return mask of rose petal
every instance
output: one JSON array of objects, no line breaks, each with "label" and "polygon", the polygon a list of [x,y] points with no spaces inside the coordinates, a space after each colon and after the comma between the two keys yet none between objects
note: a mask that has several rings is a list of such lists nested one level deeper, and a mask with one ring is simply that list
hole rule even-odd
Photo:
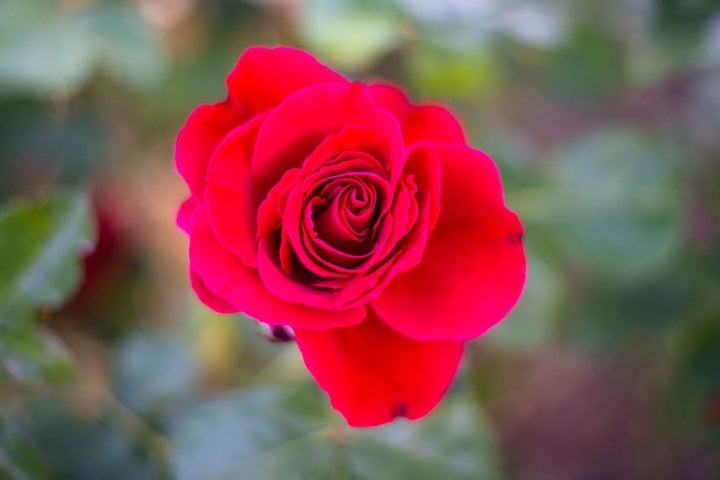
[{"label": "rose petal", "polygon": [[228,76],[226,83],[231,98],[238,101],[252,114],[258,113],[275,106],[292,93],[315,84],[331,82],[347,83],[346,79],[319,62],[313,57],[302,51],[285,47],[270,48],[262,47],[254,47],[245,51],[234,68]]},{"label": "rose petal", "polygon": [[465,137],[461,125],[453,114],[445,108],[437,105],[423,105],[415,106],[410,103],[402,90],[388,84],[375,84],[368,87],[375,105],[390,112],[399,120],[402,127],[403,136],[407,145],[422,141],[447,142],[465,144]]},{"label": "rose petal", "polygon": [[[407,205],[406,197],[408,193],[407,188],[401,182],[395,196],[395,202],[393,213],[393,229],[387,242],[387,246],[394,247],[400,239],[403,243],[403,248],[393,260],[393,266],[388,279],[396,274],[410,269],[420,262],[429,236],[437,223],[440,206],[440,168],[438,159],[434,149],[427,144],[419,144],[408,153],[408,157],[403,174],[414,188],[414,205]],[[385,246],[381,251],[381,256],[390,253]],[[415,213],[414,218],[406,216],[409,213]]]},{"label": "rose petal", "polygon": [[206,305],[216,312],[223,314],[237,313],[238,309],[220,297],[211,292],[205,285],[201,277],[191,270],[190,275],[191,285],[200,300]]},{"label": "rose petal", "polygon": [[247,117],[246,112],[238,106],[229,101],[219,103],[202,105],[192,112],[179,132],[175,147],[175,158],[177,169],[188,185],[193,196],[201,199],[204,188],[208,163],[213,152],[220,142],[230,130],[242,123]]},{"label": "rose petal", "polygon": [[252,161],[252,172],[259,184],[269,187],[275,184],[285,171],[297,167],[328,137],[341,131],[349,125],[369,128],[388,142],[392,154],[387,160],[389,169],[397,171],[402,168],[403,156],[402,136],[396,119],[386,112],[378,109],[373,105],[363,85],[357,84],[322,84],[307,88],[288,97],[275,109],[269,115],[259,132],[254,157]]},{"label": "rose petal", "polygon": [[424,342],[410,339],[397,333],[384,325],[370,311],[366,320],[358,325],[327,330],[317,330],[295,329],[296,340],[307,367],[320,386],[329,395],[332,406],[342,414],[351,426],[362,427],[381,425],[401,416],[414,420],[425,415],[436,406],[448,388],[457,370],[463,351],[462,342]]},{"label": "rose petal", "polygon": [[[236,307],[237,310],[261,321],[275,325],[287,325],[312,329],[319,329],[356,324],[365,317],[365,307],[360,307],[346,310],[326,311],[288,303],[271,294],[263,285],[256,270],[245,265],[241,260],[225,249],[215,236],[210,226],[205,213],[202,209],[198,209],[195,215],[194,227],[190,237],[190,266],[210,292]],[[197,291],[199,297],[203,291]]]},{"label": "rose petal", "polygon": [[380,318],[393,328],[412,338],[428,340],[466,340],[479,336],[502,319],[517,302],[525,280],[525,258],[522,243],[523,228],[516,215],[503,206],[502,191],[498,171],[489,156],[470,148],[445,145],[437,148],[442,170],[441,209],[438,225],[429,240],[421,262],[417,267],[396,277],[377,299],[371,303]]},{"label": "rose petal", "polygon": [[204,198],[208,216],[214,231],[222,244],[241,258],[246,265],[253,267],[257,266],[257,249],[256,244],[257,222],[257,207],[264,195],[256,186],[250,173],[250,162],[258,130],[264,118],[262,113],[229,133],[215,151],[209,163],[206,188]]},{"label": "rose petal", "polygon": [[192,218],[194,214],[197,204],[194,198],[191,197],[185,200],[181,205],[178,211],[176,221],[177,224],[185,233],[189,234],[192,229]]}]

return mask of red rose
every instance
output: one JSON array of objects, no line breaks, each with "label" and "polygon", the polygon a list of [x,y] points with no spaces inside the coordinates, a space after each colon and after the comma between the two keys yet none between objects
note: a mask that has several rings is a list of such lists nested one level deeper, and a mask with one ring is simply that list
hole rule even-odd
[{"label": "red rose", "polygon": [[366,85],[349,81],[301,51],[280,47],[247,49],[227,79],[228,97],[224,102],[197,107],[182,127],[176,145],[176,164],[192,195],[180,208],[178,223],[190,236],[190,274],[193,288],[204,303],[219,312],[242,312],[270,325],[291,325],[308,369],[351,426],[379,425],[399,416],[415,419],[424,416],[439,402],[457,370],[465,341],[475,338],[500,321],[516,303],[526,278],[521,225],[517,216],[505,207],[498,170],[490,157],[466,144],[462,129],[453,115],[439,106],[413,106],[399,89],[383,84]]}]

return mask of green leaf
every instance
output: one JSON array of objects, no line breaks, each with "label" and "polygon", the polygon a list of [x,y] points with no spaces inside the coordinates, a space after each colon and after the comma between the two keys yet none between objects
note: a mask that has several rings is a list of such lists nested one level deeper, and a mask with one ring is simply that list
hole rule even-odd
[{"label": "green leaf", "polygon": [[449,478],[460,480],[484,480],[501,478],[497,456],[489,427],[481,416],[476,405],[466,396],[448,399],[437,411],[425,419],[415,422],[399,421],[377,429],[354,431],[351,437],[355,439],[349,446],[346,454],[348,467],[352,478],[372,480],[377,477],[377,472],[388,472],[387,478],[410,478],[420,480],[432,480],[440,478]]},{"label": "green leaf", "polygon": [[73,17],[60,17],[31,24],[0,45],[0,93],[22,93],[26,92],[47,95],[58,90],[74,91],[84,84],[91,75],[94,65],[94,55],[92,39],[84,28],[79,28]]},{"label": "green leaf", "polygon": [[[0,360],[9,377],[13,379],[26,381],[37,380],[52,382],[59,382],[73,378],[75,371],[74,360],[59,338],[49,331],[29,329],[30,330],[10,335],[4,335],[0,344]],[[0,374],[0,380],[4,377]]]},{"label": "green leaf", "polygon": [[153,85],[161,78],[165,68],[165,60],[159,44],[149,27],[144,21],[135,8],[129,6],[101,4],[89,10],[79,19],[93,38],[98,63],[123,84],[136,88],[145,88]]},{"label": "green leaf", "polygon": [[19,327],[16,323],[25,320],[39,307],[59,307],[77,285],[80,278],[80,256],[94,245],[95,231],[85,194],[64,194],[34,203],[18,203],[7,207],[0,212],[0,264],[3,274],[0,278],[0,328],[6,330]]},{"label": "green leaf", "polygon": [[65,405],[55,400],[46,399],[29,402],[17,416],[17,421],[32,439],[53,473],[52,479],[65,480],[158,480],[166,478],[164,471],[164,460],[139,425],[145,425],[136,417],[121,416],[107,408],[97,413],[81,412],[70,405]]},{"label": "green leaf", "polygon": [[415,480],[446,478],[475,480],[498,478],[496,458],[487,429],[469,403],[449,402],[428,418],[414,423],[402,421],[376,429],[350,430],[336,416],[328,417],[316,409],[324,401],[316,395],[311,396],[274,389],[248,390],[206,403],[180,415],[171,435],[174,451],[173,469],[178,480],[218,480],[239,478],[299,480],[336,478],[375,479],[380,471],[386,478],[411,478]]},{"label": "green leaf", "polygon": [[10,418],[0,415],[0,459],[0,478],[15,480],[41,480],[50,478],[48,469],[42,456],[32,439]]},{"label": "green leaf", "polygon": [[151,85],[161,78],[166,63],[159,44],[136,9],[132,6],[101,4],[66,12],[57,12],[55,8],[39,5],[34,1],[28,0],[28,7],[0,7],[0,15],[6,9],[11,21],[0,20],[0,92],[9,94],[28,93],[46,96],[59,91],[74,93],[89,80],[98,67],[102,67],[122,83],[132,88],[143,88]]},{"label": "green leaf", "polygon": [[191,345],[178,336],[156,332],[139,331],[134,333],[119,345],[116,360],[115,389],[120,400],[134,410],[141,413],[151,413],[157,409],[172,402],[175,406],[184,396],[191,395],[197,385],[198,375],[197,368],[192,356]]},{"label": "green leaf", "polygon": [[389,12],[384,13],[375,8],[363,7],[357,2],[318,0],[312,0],[304,10],[300,25],[300,31],[305,41],[327,61],[335,65],[353,70],[358,70],[368,65],[397,45],[401,39],[398,19]]},{"label": "green leaf", "polygon": [[487,48],[462,49],[434,48],[428,47],[412,51],[409,60],[409,70],[412,74],[411,79],[414,89],[424,96],[443,98],[475,98],[487,96],[494,90],[499,80],[499,67],[491,52]]},{"label": "green leaf", "polygon": [[670,419],[677,424],[713,439],[716,449],[720,449],[720,429],[718,429],[717,416],[720,406],[720,351],[718,347],[720,340],[720,303],[715,295],[699,312],[678,325],[668,336],[669,357],[672,365],[672,387],[669,401]]},{"label": "green leaf", "polygon": [[520,211],[521,217],[532,224],[528,229],[529,235],[543,235],[557,245],[566,258],[585,265],[593,271],[609,278],[632,280],[657,271],[662,268],[677,250],[680,234],[680,211],[679,190],[675,173],[673,148],[660,140],[627,128],[598,131],[580,139],[556,153],[546,175],[541,191],[528,198],[515,197],[513,203]]}]

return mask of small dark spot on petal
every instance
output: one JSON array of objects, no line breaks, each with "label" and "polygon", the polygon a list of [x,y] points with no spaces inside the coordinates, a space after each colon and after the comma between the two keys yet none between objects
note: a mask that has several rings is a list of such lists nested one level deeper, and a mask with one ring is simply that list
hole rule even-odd
[{"label": "small dark spot on petal", "polygon": [[397,404],[392,407],[391,414],[393,418],[402,417],[406,417],[408,413],[408,409],[406,405],[401,403]]},{"label": "small dark spot on petal", "polygon": [[520,246],[522,243],[524,235],[521,231],[520,233],[515,233],[511,235],[507,238],[508,243],[509,243],[514,246]]}]

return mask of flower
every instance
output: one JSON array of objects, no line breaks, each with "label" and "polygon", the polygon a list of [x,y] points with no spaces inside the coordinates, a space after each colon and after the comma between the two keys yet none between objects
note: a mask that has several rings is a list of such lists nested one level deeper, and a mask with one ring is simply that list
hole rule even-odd
[{"label": "flower", "polygon": [[504,318],[519,298],[525,280],[525,259],[522,244],[523,229],[517,215],[505,207],[499,173],[491,157],[467,145],[460,124],[449,111],[436,105],[413,106],[399,88],[379,83],[368,85],[349,81],[299,49],[257,47],[246,50],[227,78],[228,98],[223,102],[198,106],[178,133],[175,162],[192,195],[179,209],[178,223],[189,235],[190,282],[201,301],[220,313],[242,312],[272,326],[291,326],[307,368],[351,426],[371,426],[386,423],[399,416],[416,419],[426,415],[441,399],[457,371],[465,341],[477,337]]}]

